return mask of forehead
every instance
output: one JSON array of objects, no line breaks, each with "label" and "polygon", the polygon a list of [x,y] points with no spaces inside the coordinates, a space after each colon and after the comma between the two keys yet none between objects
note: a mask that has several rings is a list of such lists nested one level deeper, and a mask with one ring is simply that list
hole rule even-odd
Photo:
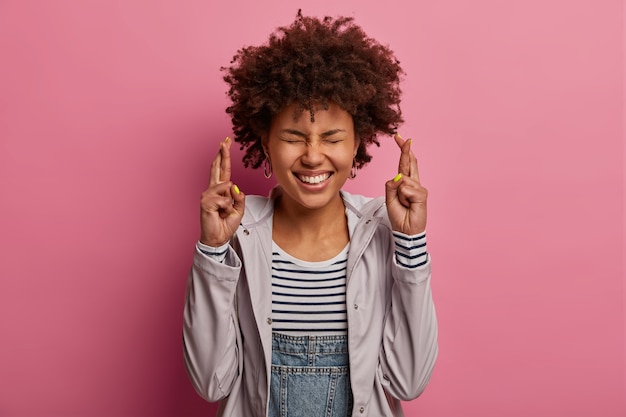
[{"label": "forehead", "polygon": [[353,120],[350,114],[335,103],[329,103],[326,108],[319,104],[314,105],[312,111],[308,109],[304,109],[294,104],[290,105],[285,108],[272,119],[272,128],[293,128],[297,127],[315,130],[322,128],[339,128],[352,130],[353,126]]}]

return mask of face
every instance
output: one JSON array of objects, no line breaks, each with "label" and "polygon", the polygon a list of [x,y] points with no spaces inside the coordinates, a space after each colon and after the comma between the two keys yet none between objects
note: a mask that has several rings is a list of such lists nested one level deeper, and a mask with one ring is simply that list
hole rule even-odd
[{"label": "face", "polygon": [[313,209],[324,208],[342,201],[339,192],[349,176],[359,142],[355,139],[352,115],[331,102],[327,110],[320,107],[314,109],[315,121],[311,122],[310,112],[305,110],[294,118],[294,105],[287,107],[273,118],[269,133],[263,140],[264,149],[270,158],[274,175],[284,191],[281,204],[294,204],[300,208]]}]

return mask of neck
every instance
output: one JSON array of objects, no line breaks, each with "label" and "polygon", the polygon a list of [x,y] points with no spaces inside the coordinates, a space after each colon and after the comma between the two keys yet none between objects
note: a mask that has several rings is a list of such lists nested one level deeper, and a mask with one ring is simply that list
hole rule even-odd
[{"label": "neck", "polygon": [[284,195],[277,200],[274,213],[275,223],[278,218],[281,224],[288,225],[294,234],[310,236],[318,236],[336,232],[346,227],[345,207],[342,199],[340,195],[326,206],[322,208],[309,209],[293,203]]}]

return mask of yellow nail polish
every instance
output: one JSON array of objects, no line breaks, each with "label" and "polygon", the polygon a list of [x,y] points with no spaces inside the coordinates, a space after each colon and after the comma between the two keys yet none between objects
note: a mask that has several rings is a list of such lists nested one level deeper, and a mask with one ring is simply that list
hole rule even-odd
[{"label": "yellow nail polish", "polygon": [[398,173],[393,179],[394,182],[398,182],[402,177],[402,174],[400,173]]},{"label": "yellow nail polish", "polygon": [[240,190],[237,185],[234,185],[234,190],[236,194],[240,194]]}]

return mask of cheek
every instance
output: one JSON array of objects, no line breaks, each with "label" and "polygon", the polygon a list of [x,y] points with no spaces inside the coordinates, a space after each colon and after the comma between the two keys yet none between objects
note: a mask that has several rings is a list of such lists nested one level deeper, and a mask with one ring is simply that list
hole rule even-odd
[{"label": "cheek", "polygon": [[300,157],[300,153],[296,152],[292,149],[286,148],[282,148],[274,150],[273,154],[274,158],[279,161],[284,165],[289,165],[293,163]]},{"label": "cheek", "polygon": [[300,154],[292,149],[282,148],[273,148],[271,154],[272,164],[275,168],[290,169],[296,164],[300,156]]},{"label": "cheek", "polygon": [[351,149],[346,149],[344,152],[338,153],[336,158],[334,160],[335,166],[340,169],[351,170],[355,154],[355,152]]}]

